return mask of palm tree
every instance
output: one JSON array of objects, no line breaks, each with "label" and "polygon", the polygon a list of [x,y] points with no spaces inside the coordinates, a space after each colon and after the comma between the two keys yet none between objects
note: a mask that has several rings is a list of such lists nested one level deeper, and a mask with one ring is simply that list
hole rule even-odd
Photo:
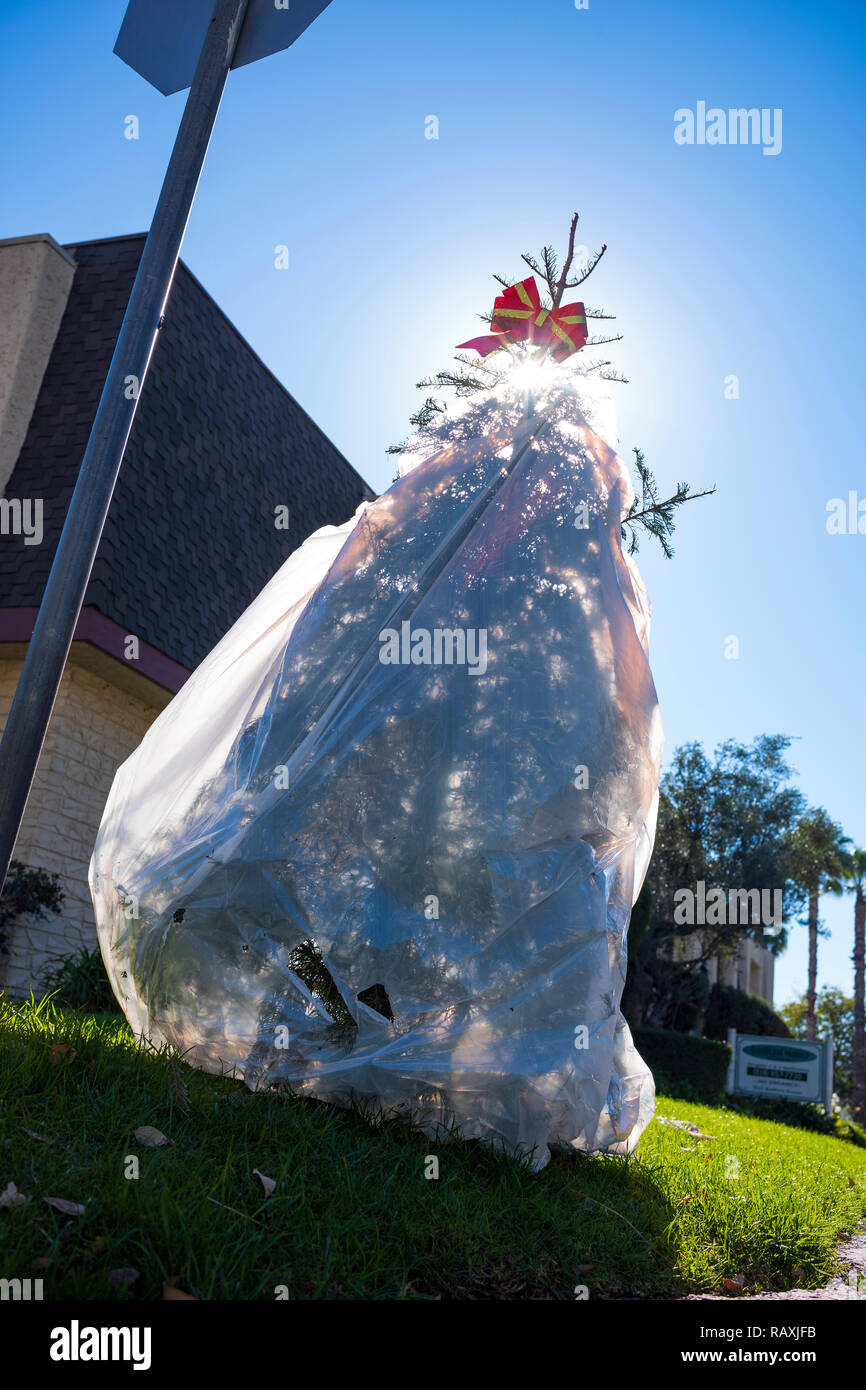
[{"label": "palm tree", "polygon": [[854,1014],[852,1112],[854,1119],[862,1125],[866,1120],[866,1008],[864,1004],[864,987],[866,983],[866,849],[855,849],[848,857],[845,874],[846,886],[855,893],[854,931]]},{"label": "palm tree", "polygon": [[844,891],[842,879],[846,869],[847,849],[851,842],[837,823],[833,822],[823,808],[812,808],[800,819],[795,830],[793,846],[793,879],[808,895],[809,958],[806,1021],[807,1037],[813,1041],[816,1036],[815,1010],[817,986],[818,931],[819,927],[818,906],[821,894],[827,892],[839,894]]}]

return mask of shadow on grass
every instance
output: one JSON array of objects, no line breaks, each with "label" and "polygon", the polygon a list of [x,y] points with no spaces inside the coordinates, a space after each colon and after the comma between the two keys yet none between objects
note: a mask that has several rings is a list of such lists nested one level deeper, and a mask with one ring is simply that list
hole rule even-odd
[{"label": "shadow on grass", "polygon": [[[250,1093],[241,1082],[193,1070],[171,1054],[139,1049],[122,1019],[55,1009],[49,1001],[16,1004],[0,997],[0,1191],[11,1181],[27,1201],[0,1210],[2,1278],[43,1277],[45,1298],[159,1298],[168,1278],[197,1297],[212,1299],[562,1299],[670,1295],[679,1291],[672,1207],[653,1175],[636,1158],[557,1155],[540,1174],[479,1142],[435,1142],[406,1122],[274,1092]],[[170,1142],[150,1148],[133,1137],[141,1125],[160,1129]],[[83,1215],[73,1217],[46,1204],[48,1196],[83,1205]],[[118,1287],[114,1272],[124,1267],[137,1272],[131,1284]],[[276,1183],[269,1197],[254,1169]],[[439,1177],[428,1177],[431,1157],[438,1159]]]}]

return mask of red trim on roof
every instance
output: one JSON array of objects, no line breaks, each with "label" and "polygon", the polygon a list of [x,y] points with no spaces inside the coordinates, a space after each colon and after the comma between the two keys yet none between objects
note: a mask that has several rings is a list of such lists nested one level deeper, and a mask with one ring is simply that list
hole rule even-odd
[{"label": "red trim on roof", "polygon": [[[91,605],[81,610],[72,641],[87,642],[172,693],[177,693],[189,678],[191,671],[139,637],[139,655],[137,660],[129,660],[123,655],[126,638],[132,634]],[[35,607],[0,607],[0,643],[30,641],[39,610]]]}]

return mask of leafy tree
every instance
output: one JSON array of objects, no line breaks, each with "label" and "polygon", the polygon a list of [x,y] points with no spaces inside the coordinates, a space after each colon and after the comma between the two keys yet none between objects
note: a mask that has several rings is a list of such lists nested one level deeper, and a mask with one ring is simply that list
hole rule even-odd
[{"label": "leafy tree", "polygon": [[[686,502],[714,494],[715,487],[692,494],[690,484],[681,481],[669,497],[664,498],[641,448],[633,448],[639,487],[633,502],[622,520],[622,534],[631,555],[637,551],[642,532],[657,539],[667,559],[674,554],[670,539],[675,529],[677,509]],[[494,388],[503,380],[507,369],[515,359],[539,360],[545,356],[545,348],[527,344],[504,342],[502,352],[487,360],[463,352],[455,354],[457,368],[441,371],[416,383],[419,390],[452,391],[460,399]],[[571,277],[575,256],[575,235],[580,214],[574,213],[570,224],[567,250],[561,269],[557,252],[549,245],[543,247],[538,257],[523,252],[522,259],[548,292],[542,307],[550,310],[561,306],[565,292],[581,286],[598,266],[608,248],[605,243],[589,259],[582,271]],[[431,427],[448,411],[447,401],[435,395],[427,395],[420,409],[409,418],[421,437],[429,433],[431,445],[438,443]],[[581,365],[584,376],[596,375],[605,380],[627,383],[628,379],[617,372],[609,358],[598,357]],[[622,334],[590,337],[580,352],[621,341]],[[611,320],[616,317],[602,309],[586,306],[586,320]],[[500,286],[509,287],[519,279],[493,275]],[[389,447],[388,453],[401,454],[407,447],[408,441]],[[478,316],[486,325],[492,322],[492,311]]]},{"label": "leafy tree", "polygon": [[[698,742],[679,747],[661,784],[656,844],[643,895],[646,923],[635,937],[630,931],[626,1015],[654,1026],[693,1027],[708,989],[704,967],[711,958],[732,959],[742,939],[759,931],[766,946],[776,954],[784,947],[791,913],[802,905],[802,893],[794,875],[793,836],[804,809],[802,794],[789,784],[792,772],[784,757],[791,740],[781,735],[764,735],[745,745],[730,739],[717,747],[711,758]],[[701,880],[710,888],[781,891],[783,922],[773,936],[751,921],[719,924],[681,923],[675,920],[676,893],[685,887],[694,891]]]},{"label": "leafy tree", "polygon": [[29,914],[43,919],[49,911],[59,911],[64,899],[58,876],[40,868],[32,868],[13,858],[0,897],[0,953],[7,953],[8,928],[23,914]]},{"label": "leafy tree", "polygon": [[847,889],[855,893],[853,962],[854,968],[852,1069],[852,1114],[856,1124],[866,1124],[866,1011],[864,1007],[864,983],[866,979],[866,849],[854,849],[848,857],[843,875]]},{"label": "leafy tree", "polygon": [[[815,1024],[821,1037],[832,1037],[834,1052],[834,1089],[846,1106],[852,1101],[853,1075],[854,1001],[837,988],[825,986],[816,997],[813,1006],[807,994],[779,1009],[779,1013],[787,1024],[793,1037],[812,1040],[816,1037]],[[810,1008],[813,1012],[810,1032]]]},{"label": "leafy tree", "polygon": [[703,1032],[705,1037],[726,1041],[728,1030],[733,1027],[738,1033],[771,1036],[789,1036],[789,1030],[783,1019],[761,998],[734,987],[722,985],[717,982],[712,988],[709,1005],[705,1015]]},{"label": "leafy tree", "polygon": [[815,1012],[819,926],[819,897],[826,892],[841,894],[844,890],[844,877],[847,861],[847,849],[850,841],[823,808],[812,808],[803,815],[798,823],[794,839],[794,878],[808,896],[809,955],[806,1024],[806,1037],[815,1039],[816,1016]]}]

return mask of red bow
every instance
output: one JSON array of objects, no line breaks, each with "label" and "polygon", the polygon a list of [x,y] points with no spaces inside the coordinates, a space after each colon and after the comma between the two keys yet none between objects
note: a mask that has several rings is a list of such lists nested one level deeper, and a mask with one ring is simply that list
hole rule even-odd
[{"label": "red bow", "polygon": [[505,342],[526,341],[533,344],[550,344],[549,355],[561,362],[585,344],[588,336],[584,303],[575,303],[550,310],[542,309],[538,287],[532,276],[508,288],[495,299],[491,326],[498,331],[463,343],[456,346],[475,350],[482,358],[503,347]]}]

